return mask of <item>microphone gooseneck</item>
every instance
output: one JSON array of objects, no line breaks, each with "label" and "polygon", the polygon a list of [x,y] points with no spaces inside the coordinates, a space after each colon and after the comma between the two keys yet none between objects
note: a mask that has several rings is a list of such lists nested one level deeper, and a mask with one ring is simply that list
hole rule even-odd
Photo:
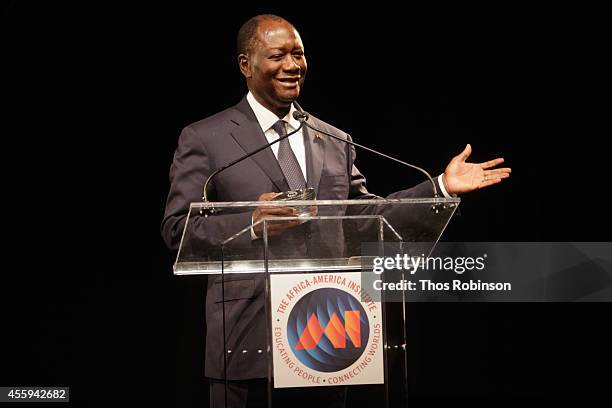
[{"label": "microphone gooseneck", "polygon": [[391,160],[414,169],[419,171],[425,175],[429,180],[432,186],[434,198],[439,198],[436,185],[430,174],[422,168],[403,161],[396,158],[370,148],[337,136],[314,127],[307,122],[309,118],[309,114],[303,110],[296,103],[297,110],[293,112],[293,117],[307,127],[317,132],[319,132],[343,142],[360,148]]}]

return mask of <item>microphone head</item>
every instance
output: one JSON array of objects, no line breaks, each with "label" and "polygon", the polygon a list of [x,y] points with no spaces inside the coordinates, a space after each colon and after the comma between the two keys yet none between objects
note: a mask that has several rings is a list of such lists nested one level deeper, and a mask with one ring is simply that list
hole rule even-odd
[{"label": "microphone head", "polygon": [[293,112],[293,118],[301,122],[303,121],[307,121],[309,117],[308,113],[304,111],[299,111],[297,110]]}]

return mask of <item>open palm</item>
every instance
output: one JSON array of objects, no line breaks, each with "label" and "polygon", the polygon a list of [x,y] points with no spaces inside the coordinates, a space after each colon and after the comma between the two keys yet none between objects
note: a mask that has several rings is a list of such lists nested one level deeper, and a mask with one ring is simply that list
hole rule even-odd
[{"label": "open palm", "polygon": [[460,194],[483,188],[500,182],[504,179],[509,177],[511,172],[511,168],[494,168],[505,161],[503,158],[498,158],[482,163],[470,163],[466,162],[472,151],[471,145],[469,143],[463,152],[453,158],[446,168],[443,177],[445,188],[449,194]]}]

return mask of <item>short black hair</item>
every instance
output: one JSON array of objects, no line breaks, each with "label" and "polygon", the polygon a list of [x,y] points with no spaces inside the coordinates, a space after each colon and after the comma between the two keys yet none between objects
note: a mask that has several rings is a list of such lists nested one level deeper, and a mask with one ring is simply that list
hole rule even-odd
[{"label": "short black hair", "polygon": [[238,32],[237,39],[237,55],[244,54],[248,55],[252,52],[257,40],[257,32],[260,22],[267,20],[272,20],[278,22],[283,22],[293,26],[293,25],[283,18],[279,16],[270,14],[261,14],[263,15],[258,15],[251,18],[242,25]]}]

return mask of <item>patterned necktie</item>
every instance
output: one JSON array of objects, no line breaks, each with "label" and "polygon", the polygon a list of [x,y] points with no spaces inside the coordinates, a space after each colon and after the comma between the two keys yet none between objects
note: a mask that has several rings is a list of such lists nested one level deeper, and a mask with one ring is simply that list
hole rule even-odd
[{"label": "patterned necktie", "polygon": [[[298,161],[290,145],[289,139],[285,138],[279,142],[278,159],[279,164],[291,190],[302,189],[305,187],[306,182]],[[282,119],[273,124],[273,128],[281,138],[287,134],[285,123]]]}]

